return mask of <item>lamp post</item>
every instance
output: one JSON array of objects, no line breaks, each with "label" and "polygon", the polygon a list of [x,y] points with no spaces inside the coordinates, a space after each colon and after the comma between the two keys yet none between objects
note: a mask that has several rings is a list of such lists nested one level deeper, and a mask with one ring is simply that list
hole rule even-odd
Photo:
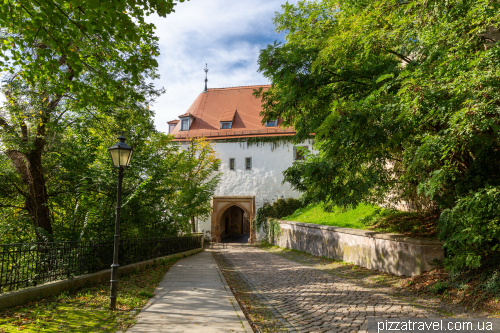
[{"label": "lamp post", "polygon": [[124,168],[128,166],[132,155],[132,148],[125,143],[125,137],[121,134],[118,138],[120,141],[108,149],[110,153],[114,166],[114,167],[119,168],[118,179],[117,201],[114,242],[114,250],[113,263],[111,266],[111,280],[110,303],[110,308],[115,311],[116,308],[117,289],[118,281],[118,266],[119,268],[118,260],[119,240],[120,222],[121,198],[123,174]]}]

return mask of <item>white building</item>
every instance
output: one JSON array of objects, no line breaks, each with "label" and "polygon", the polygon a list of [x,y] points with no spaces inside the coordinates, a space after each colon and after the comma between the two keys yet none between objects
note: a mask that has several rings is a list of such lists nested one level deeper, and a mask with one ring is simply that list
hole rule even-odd
[{"label": "white building", "polygon": [[[220,183],[212,200],[213,212],[207,220],[199,219],[196,223],[199,232],[204,232],[206,238],[215,242],[220,242],[222,238],[232,235],[250,235],[250,222],[254,219],[256,211],[267,201],[272,202],[279,198],[299,197],[299,193],[291,189],[288,183],[282,184],[284,170],[291,166],[294,160],[301,158],[301,153],[291,141],[295,133],[292,128],[282,128],[280,119],[263,125],[260,114],[262,110],[261,101],[253,96],[253,92],[261,86],[240,87],[206,89],[198,97],[186,113],[180,116],[178,120],[168,122],[170,134],[175,135],[175,141],[182,142],[194,137],[203,137],[215,143],[215,149],[220,160],[219,171],[223,173]],[[311,141],[299,146],[311,147]],[[252,233],[251,242],[257,237]],[[262,88],[269,89],[269,85]]]}]

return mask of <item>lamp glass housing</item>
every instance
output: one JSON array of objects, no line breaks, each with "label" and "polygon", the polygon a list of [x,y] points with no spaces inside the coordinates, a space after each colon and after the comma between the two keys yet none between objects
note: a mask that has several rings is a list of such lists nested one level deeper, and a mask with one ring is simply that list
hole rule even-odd
[{"label": "lamp glass housing", "polygon": [[110,153],[113,163],[114,167],[127,167],[130,162],[132,154],[132,148],[128,146],[125,142],[125,138],[122,136],[119,137],[119,142],[108,149]]}]

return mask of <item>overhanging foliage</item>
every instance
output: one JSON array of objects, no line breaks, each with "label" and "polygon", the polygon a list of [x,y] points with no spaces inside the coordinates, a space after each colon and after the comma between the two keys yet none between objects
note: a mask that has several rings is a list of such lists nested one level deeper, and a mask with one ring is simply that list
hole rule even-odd
[{"label": "overhanging foliage", "polygon": [[362,201],[385,202],[391,193],[391,201],[411,201],[419,211],[449,207],[459,197],[487,185],[499,185],[500,153],[498,149],[500,100],[498,90],[500,49],[497,42],[500,35],[498,29],[500,3],[489,1],[434,1],[422,0],[399,2],[384,0],[372,1],[348,0],[340,1],[324,0],[320,1],[301,1],[296,5],[284,4],[284,13],[276,16],[275,23],[278,31],[287,33],[286,43],[268,46],[259,57],[260,70],[272,81],[272,89],[263,93],[266,119],[283,118],[284,124],[296,128],[298,139],[305,138],[308,133],[316,133],[316,148],[321,152],[304,163],[297,163],[285,176],[296,188],[316,191],[320,198],[338,205],[350,206]]},{"label": "overhanging foliage", "polygon": [[[388,205],[404,201],[420,213],[438,214],[444,209],[450,209],[442,218],[442,227],[449,231],[441,236],[447,240],[446,246],[455,257],[450,263],[456,267],[479,267],[485,255],[498,255],[500,239],[497,233],[498,219],[491,216],[492,209],[480,206],[475,199],[480,198],[484,202],[496,202],[496,190],[500,185],[500,2],[487,0],[419,0],[403,1],[381,0],[321,0],[317,1],[299,1],[297,5],[285,4],[283,13],[276,16],[275,23],[278,31],[287,33],[285,44],[270,45],[262,51],[259,59],[260,71],[273,82],[270,90],[258,94],[263,97],[265,120],[283,118],[285,126],[294,126],[299,140],[309,133],[315,133],[317,155],[309,154],[306,161],[295,162],[285,173],[285,179],[295,188],[328,203],[348,207],[364,202]],[[468,237],[474,237],[475,249],[466,244]],[[466,225],[473,234],[463,232]],[[475,212],[469,209],[480,209],[483,213]],[[489,231],[481,230],[487,224]]]}]

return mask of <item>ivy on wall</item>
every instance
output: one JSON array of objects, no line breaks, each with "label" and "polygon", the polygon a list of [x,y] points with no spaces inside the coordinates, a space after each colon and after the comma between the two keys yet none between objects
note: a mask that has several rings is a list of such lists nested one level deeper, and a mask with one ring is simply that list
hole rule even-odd
[{"label": "ivy on wall", "polygon": [[263,206],[258,210],[252,225],[254,231],[261,230],[268,235],[268,241],[274,244],[274,239],[281,234],[281,228],[277,219],[293,214],[298,209],[306,206],[309,202],[303,199],[287,198],[288,199],[280,198],[272,203],[266,201]]},{"label": "ivy on wall", "polygon": [[[236,142],[240,143],[240,148],[244,142],[247,144],[247,149],[252,146],[263,147],[266,143],[270,143],[272,151],[277,148],[283,146],[286,144],[295,144],[295,138],[294,134],[289,136],[269,136],[251,137],[243,138],[225,139],[213,140],[218,143],[221,142]],[[313,139],[312,135],[310,138]]]}]

